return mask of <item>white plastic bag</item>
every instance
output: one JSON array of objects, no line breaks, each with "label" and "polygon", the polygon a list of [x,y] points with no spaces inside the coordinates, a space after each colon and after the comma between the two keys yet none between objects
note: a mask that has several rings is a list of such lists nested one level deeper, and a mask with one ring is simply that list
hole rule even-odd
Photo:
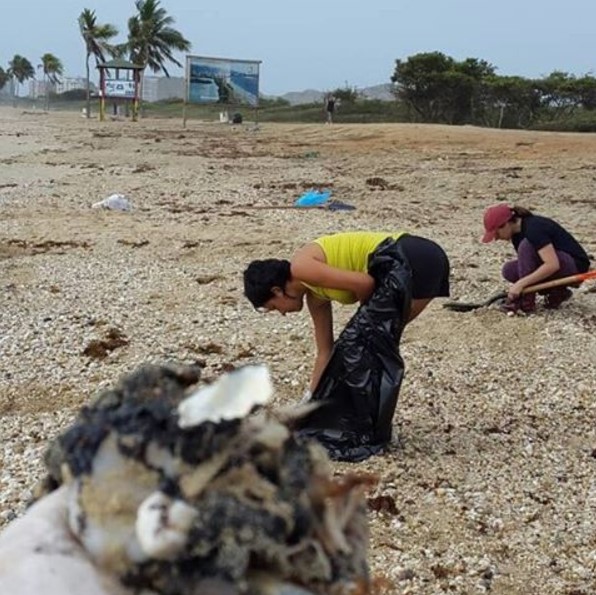
[{"label": "white plastic bag", "polygon": [[121,194],[112,194],[112,195],[103,200],[93,204],[92,207],[96,209],[99,208],[118,211],[123,211],[127,212],[132,210],[132,204],[128,198]]}]

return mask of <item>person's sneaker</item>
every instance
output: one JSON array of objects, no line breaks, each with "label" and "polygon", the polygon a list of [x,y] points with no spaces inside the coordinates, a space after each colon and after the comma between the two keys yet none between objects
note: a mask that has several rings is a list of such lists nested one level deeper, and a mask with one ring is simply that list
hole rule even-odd
[{"label": "person's sneaker", "polygon": [[524,295],[519,300],[521,304],[521,310],[525,313],[534,313],[536,309],[536,293],[531,293]]},{"label": "person's sneaker", "polygon": [[528,314],[535,312],[536,308],[535,294],[531,293],[532,294],[523,295],[518,299],[514,301],[507,300],[498,307],[503,312],[509,314],[523,313]]},{"label": "person's sneaker", "polygon": [[555,309],[559,308],[561,304],[568,300],[572,297],[573,293],[569,288],[565,287],[563,288],[559,288],[553,289],[549,291],[545,294],[545,300],[544,304],[545,308],[550,309]]}]

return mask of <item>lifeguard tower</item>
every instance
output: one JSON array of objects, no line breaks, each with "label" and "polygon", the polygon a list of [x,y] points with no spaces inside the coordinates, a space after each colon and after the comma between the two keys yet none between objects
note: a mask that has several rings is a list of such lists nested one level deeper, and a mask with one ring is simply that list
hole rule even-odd
[{"label": "lifeguard tower", "polygon": [[137,121],[140,101],[141,74],[145,67],[122,59],[115,59],[97,65],[100,77],[99,92],[100,103],[99,116],[100,121],[104,121],[106,112],[106,100],[110,101],[116,110],[119,105],[131,106],[132,121]]}]

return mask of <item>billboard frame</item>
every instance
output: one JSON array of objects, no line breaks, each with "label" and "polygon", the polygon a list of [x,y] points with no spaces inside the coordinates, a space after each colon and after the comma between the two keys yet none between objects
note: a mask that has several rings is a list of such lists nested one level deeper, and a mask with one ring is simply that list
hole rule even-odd
[{"label": "billboard frame", "polygon": [[[187,105],[192,102],[189,101],[190,85],[190,67],[193,60],[219,61],[221,62],[251,64],[257,65],[258,72],[257,79],[256,104],[250,107],[254,108],[255,124],[258,124],[258,115],[260,95],[260,66],[263,60],[257,60],[221,57],[214,56],[196,55],[187,54],[185,62],[185,91],[183,107],[183,127],[186,127],[187,117]],[[229,108],[234,108],[247,107],[246,104],[236,103],[221,103],[223,111],[227,112]]]}]

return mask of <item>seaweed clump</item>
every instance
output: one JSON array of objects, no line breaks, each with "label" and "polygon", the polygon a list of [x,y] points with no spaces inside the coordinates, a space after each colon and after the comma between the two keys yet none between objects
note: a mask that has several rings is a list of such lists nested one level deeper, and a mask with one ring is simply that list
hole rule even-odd
[{"label": "seaweed clump", "polygon": [[368,593],[369,575],[367,560],[368,532],[364,491],[373,478],[354,474],[334,479],[325,450],[317,443],[300,437],[291,430],[301,410],[270,411],[266,406],[272,392],[268,372],[263,366],[248,366],[221,377],[216,383],[197,388],[201,369],[183,366],[146,366],[120,381],[114,389],[102,392],[91,405],[82,409],[75,421],[56,441],[47,455],[48,479],[44,484],[46,491],[65,483],[70,485],[69,525],[97,565],[118,576],[124,584],[137,589],[150,589],[164,595],[193,595],[197,593]]}]

